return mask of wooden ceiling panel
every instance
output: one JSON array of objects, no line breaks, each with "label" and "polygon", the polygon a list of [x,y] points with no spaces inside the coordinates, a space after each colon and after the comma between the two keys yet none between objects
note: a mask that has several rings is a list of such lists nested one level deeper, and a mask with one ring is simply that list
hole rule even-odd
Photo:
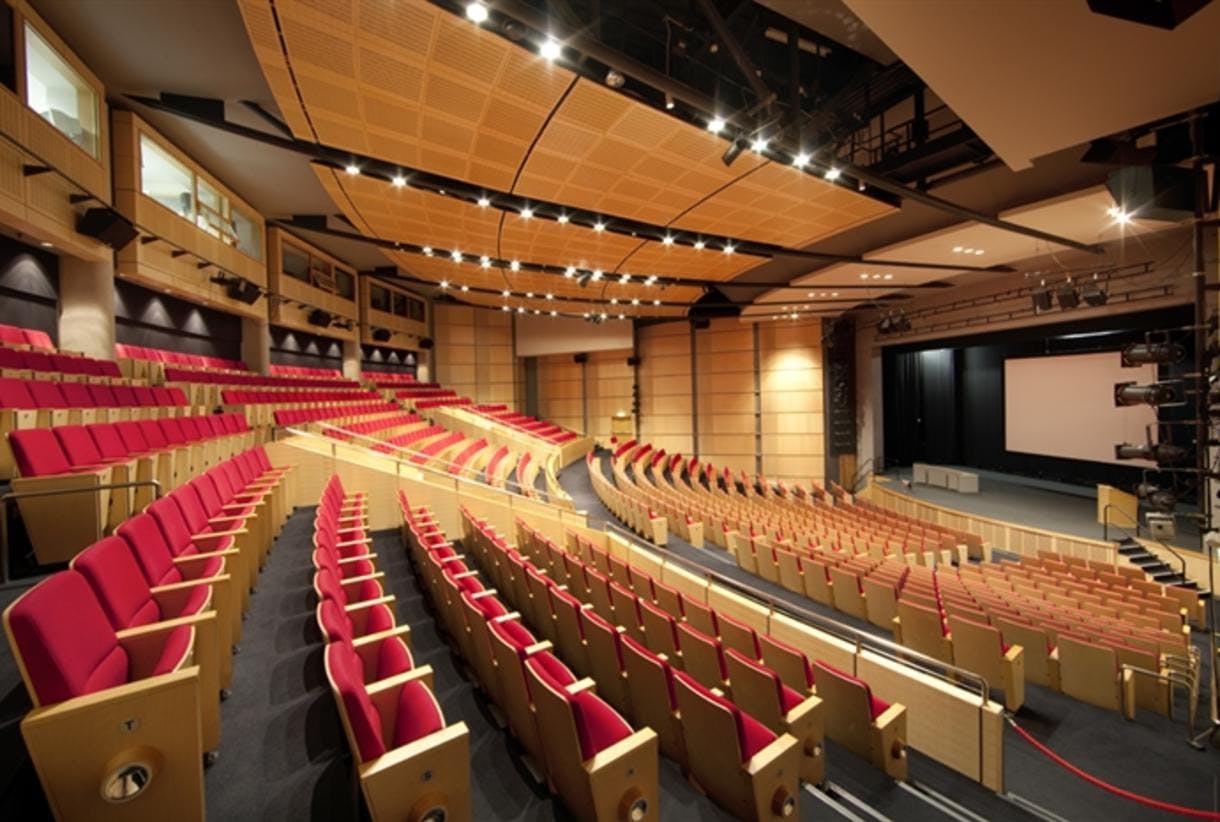
[{"label": "wooden ceiling panel", "polygon": [[676,226],[693,231],[739,237],[753,241],[800,248],[831,235],[893,212],[893,207],[794,168],[771,162],[758,168],[747,176],[731,184],[675,221]]},{"label": "wooden ceiling panel", "polygon": [[358,25],[361,37],[398,51],[410,54],[426,54],[439,19],[434,8],[422,3],[405,3],[400,0],[361,0]]},{"label": "wooden ceiling panel", "polygon": [[708,248],[697,250],[690,247],[677,245],[669,246],[650,241],[640,245],[619,269],[621,271],[670,277],[722,281],[726,281],[744,271],[766,262],[767,258],[738,253],[728,255],[719,250]]},{"label": "wooden ceiling panel", "polygon": [[559,224],[541,220],[523,220],[513,215],[506,215],[501,231],[500,256],[507,259],[519,259],[537,263],[602,269],[608,272],[614,271],[619,262],[628,255],[639,241],[634,238],[608,232],[596,232],[581,226]]}]

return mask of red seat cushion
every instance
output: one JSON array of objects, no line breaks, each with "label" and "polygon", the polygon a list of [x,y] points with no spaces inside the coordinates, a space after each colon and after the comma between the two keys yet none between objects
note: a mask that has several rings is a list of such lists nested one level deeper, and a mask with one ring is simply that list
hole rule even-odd
[{"label": "red seat cushion", "polygon": [[399,637],[388,637],[380,641],[375,669],[375,678],[379,680],[384,679],[412,670],[415,665],[409,649],[405,642]]},{"label": "red seat cushion", "polygon": [[800,705],[804,700],[800,693],[790,687],[781,684],[780,689],[780,694],[781,706],[784,713],[787,713]]},{"label": "red seat cushion", "polygon": [[570,698],[570,703],[581,749],[582,758],[586,760],[632,734],[632,728],[615,710],[595,694],[589,691],[583,691]]},{"label": "red seat cushion", "polygon": [[394,731],[393,744],[397,747],[415,741],[444,728],[443,716],[432,692],[422,683],[416,679],[403,685],[399,695],[399,703]]},{"label": "red seat cushion", "polygon": [[756,754],[776,739],[776,735],[760,722],[744,712],[737,709],[735,716],[739,738],[742,748],[743,762],[747,762]]},{"label": "red seat cushion", "polygon": [[193,635],[192,627],[184,625],[172,630],[166,639],[161,656],[153,672],[154,676],[175,671],[190,652]]}]

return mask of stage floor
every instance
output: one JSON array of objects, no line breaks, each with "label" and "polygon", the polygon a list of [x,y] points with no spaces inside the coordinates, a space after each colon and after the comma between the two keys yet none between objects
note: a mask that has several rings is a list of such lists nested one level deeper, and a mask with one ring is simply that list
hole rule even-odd
[{"label": "stage floor", "polygon": [[[900,480],[911,481],[912,473],[910,467],[890,469],[883,475],[891,481],[887,484],[890,489],[934,504],[981,516],[1024,523],[1040,528],[1099,540],[1103,538],[1102,526],[1097,522],[1097,502],[1095,489],[1049,482],[960,466],[947,466],[970,471],[979,475],[979,494],[963,494],[946,489],[923,485],[905,486]],[[1168,542],[1173,546],[1198,551],[1197,530],[1193,524],[1178,518],[1178,536]],[[1122,535],[1112,525],[1110,533],[1112,539],[1119,539]]]}]

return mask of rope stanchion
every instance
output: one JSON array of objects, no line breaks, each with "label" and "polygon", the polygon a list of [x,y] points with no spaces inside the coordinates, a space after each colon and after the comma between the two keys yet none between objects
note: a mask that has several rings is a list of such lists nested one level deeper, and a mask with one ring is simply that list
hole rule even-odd
[{"label": "rope stanchion", "polygon": [[1099,788],[1120,797],[1154,809],[1198,819],[1211,820],[1220,820],[1220,812],[1192,808],[1148,797],[1116,786],[1088,773],[1057,754],[1016,723],[1011,715],[1005,714],[1006,718],[1010,726],[1030,745],[1057,764],[1074,775]]}]

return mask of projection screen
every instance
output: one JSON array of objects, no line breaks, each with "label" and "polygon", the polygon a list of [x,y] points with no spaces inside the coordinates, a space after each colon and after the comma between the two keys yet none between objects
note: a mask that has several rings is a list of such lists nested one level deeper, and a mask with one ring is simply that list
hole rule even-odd
[{"label": "projection screen", "polygon": [[1113,390],[1115,383],[1133,381],[1143,385],[1157,380],[1156,366],[1122,368],[1118,351],[1087,354],[1006,359],[1004,363],[1006,451],[1017,452],[1146,468],[1154,463],[1137,460],[1115,460],[1114,445],[1121,442],[1142,443],[1146,440],[1145,427],[1156,423],[1156,410],[1150,406],[1114,407]]}]

